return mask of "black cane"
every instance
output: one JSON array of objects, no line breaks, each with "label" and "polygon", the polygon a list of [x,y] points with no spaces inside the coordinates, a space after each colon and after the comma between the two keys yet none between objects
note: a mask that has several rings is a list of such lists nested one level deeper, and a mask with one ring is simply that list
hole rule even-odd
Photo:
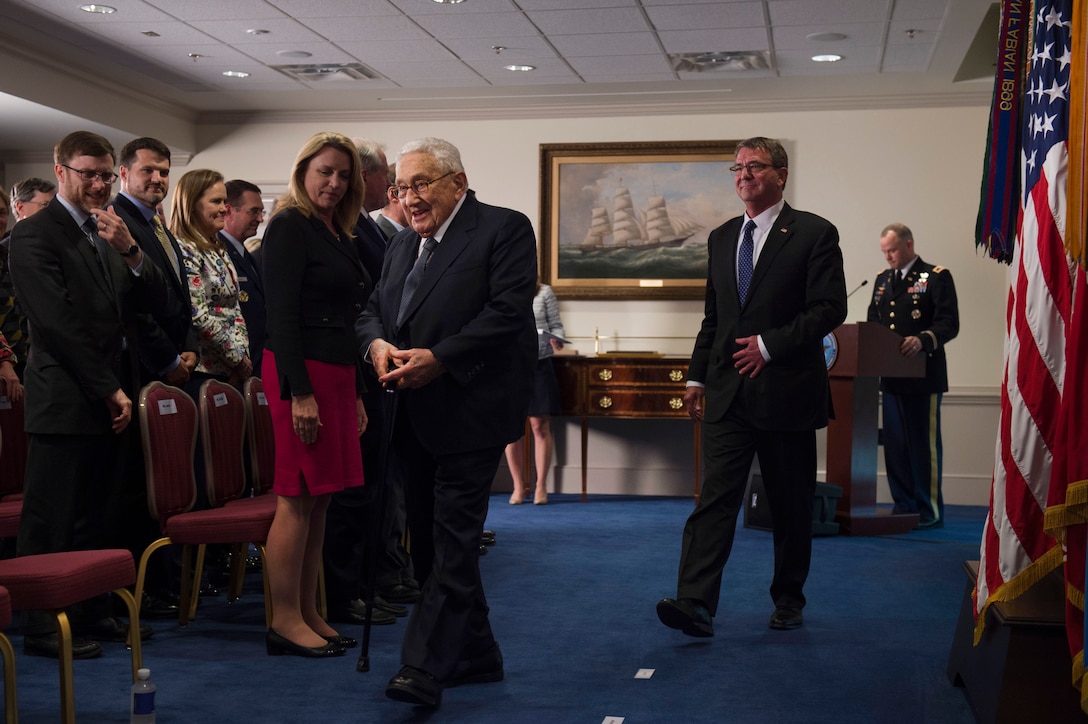
[{"label": "black cane", "polygon": [[392,444],[398,397],[396,388],[385,388],[383,398],[383,440],[381,481],[375,498],[371,503],[378,514],[377,523],[371,526],[370,539],[367,554],[368,564],[366,589],[364,593],[365,609],[361,649],[356,668],[357,672],[366,672],[370,671],[369,649],[376,584],[376,569],[377,553],[383,529],[382,518],[386,489],[389,484],[392,453]]}]

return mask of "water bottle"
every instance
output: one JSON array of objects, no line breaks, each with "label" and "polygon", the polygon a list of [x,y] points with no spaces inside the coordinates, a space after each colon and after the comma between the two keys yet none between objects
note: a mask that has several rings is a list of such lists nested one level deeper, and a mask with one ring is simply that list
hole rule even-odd
[{"label": "water bottle", "polygon": [[150,669],[142,668],[137,671],[137,681],[132,685],[131,692],[130,724],[155,724],[155,697],[156,685],[150,681]]}]

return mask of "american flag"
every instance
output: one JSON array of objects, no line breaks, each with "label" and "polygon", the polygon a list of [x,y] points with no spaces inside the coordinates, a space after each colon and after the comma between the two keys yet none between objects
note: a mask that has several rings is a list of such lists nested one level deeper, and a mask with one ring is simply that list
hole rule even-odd
[{"label": "american flag", "polygon": [[1011,600],[1063,563],[1063,551],[1055,538],[1047,534],[1044,523],[1056,460],[1059,473],[1064,470],[1069,440],[1061,423],[1063,389],[1066,381],[1066,334],[1072,317],[1074,265],[1064,249],[1067,192],[1069,96],[1073,0],[1036,1],[1030,16],[1033,41],[1026,57],[1027,77],[1023,107],[1022,192],[1006,313],[1005,366],[990,508],[982,536],[980,569],[975,592],[978,640],[985,622],[985,610],[991,603]]}]

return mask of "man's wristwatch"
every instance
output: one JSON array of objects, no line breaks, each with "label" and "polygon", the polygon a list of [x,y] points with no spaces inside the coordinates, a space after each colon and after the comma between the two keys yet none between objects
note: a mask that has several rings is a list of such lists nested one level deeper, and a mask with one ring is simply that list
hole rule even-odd
[{"label": "man's wristwatch", "polygon": [[134,256],[139,252],[140,248],[138,244],[135,243],[130,246],[128,250],[124,252],[122,252],[122,256],[126,257],[130,257]]}]

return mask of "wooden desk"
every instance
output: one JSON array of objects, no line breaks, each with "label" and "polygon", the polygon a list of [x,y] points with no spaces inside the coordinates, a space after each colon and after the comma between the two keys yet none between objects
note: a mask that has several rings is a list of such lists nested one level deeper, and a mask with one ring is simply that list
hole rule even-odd
[{"label": "wooden desk", "polygon": [[[581,452],[582,498],[584,503],[587,495],[588,422],[590,418],[647,419],[677,419],[691,422],[683,403],[689,358],[611,355],[593,357],[559,355],[553,358],[560,389],[562,415],[579,417],[581,424]],[[694,424],[694,494],[697,501],[699,496],[701,456],[699,426]]]}]

